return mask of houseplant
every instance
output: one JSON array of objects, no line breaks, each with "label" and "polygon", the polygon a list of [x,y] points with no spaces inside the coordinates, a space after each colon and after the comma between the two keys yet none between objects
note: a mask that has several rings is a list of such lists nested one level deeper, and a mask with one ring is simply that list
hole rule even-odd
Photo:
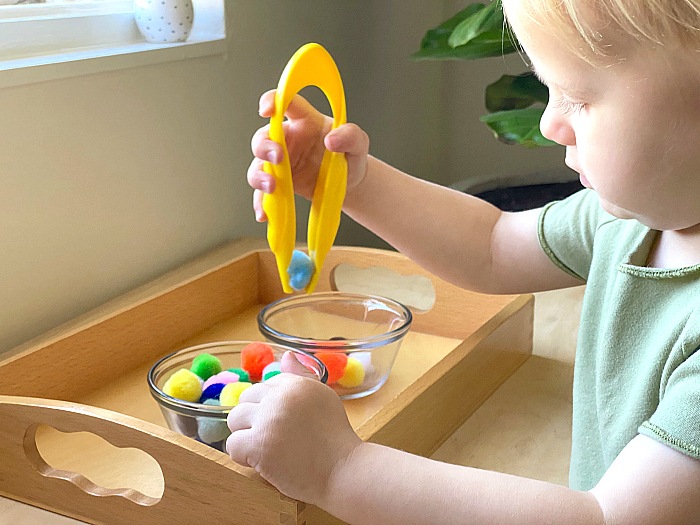
[{"label": "houseplant", "polygon": [[[506,55],[518,51],[518,43],[505,24],[500,0],[493,0],[486,5],[478,3],[470,5],[435,28],[426,32],[419,49],[412,57],[417,60],[467,60]],[[481,118],[499,140],[509,144],[518,144],[528,147],[549,146],[555,144],[543,136],[539,129],[539,122],[548,99],[548,89],[529,71],[520,75],[504,75],[497,81],[487,86],[485,93],[485,105],[489,113]]]}]

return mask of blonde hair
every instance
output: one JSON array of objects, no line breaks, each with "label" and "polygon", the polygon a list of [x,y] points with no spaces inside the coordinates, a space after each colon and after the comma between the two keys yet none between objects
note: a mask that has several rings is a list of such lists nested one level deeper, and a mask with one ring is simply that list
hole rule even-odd
[{"label": "blonde hair", "polygon": [[613,42],[622,38],[632,37],[636,42],[660,46],[676,45],[696,51],[700,50],[700,0],[519,0],[518,7],[525,16],[539,25],[555,30],[562,41],[558,42],[588,62],[597,61],[616,54]]}]

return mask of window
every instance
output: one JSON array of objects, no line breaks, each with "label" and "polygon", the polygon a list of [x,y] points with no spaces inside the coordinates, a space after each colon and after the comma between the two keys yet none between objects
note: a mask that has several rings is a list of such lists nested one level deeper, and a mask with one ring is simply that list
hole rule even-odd
[{"label": "window", "polygon": [[192,33],[186,42],[175,44],[147,44],[135,24],[133,9],[134,0],[0,0],[0,87],[115,69],[221,53],[225,52],[224,0],[194,0],[195,22]]}]

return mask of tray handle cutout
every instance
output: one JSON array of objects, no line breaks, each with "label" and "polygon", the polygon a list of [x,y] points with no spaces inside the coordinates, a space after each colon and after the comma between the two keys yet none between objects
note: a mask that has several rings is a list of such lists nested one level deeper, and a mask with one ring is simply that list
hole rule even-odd
[{"label": "tray handle cutout", "polygon": [[347,263],[340,263],[332,269],[330,277],[330,285],[333,290],[348,293],[358,293],[382,296],[392,299],[403,304],[416,313],[427,313],[435,306],[436,294],[432,281],[424,275],[404,275],[383,266],[360,267]]},{"label": "tray handle cutout", "polygon": [[[1,495],[91,523],[197,523],[201,518],[201,501],[207,501],[207,520],[212,523],[279,525],[281,515],[297,515],[297,502],[284,497],[251,469],[238,466],[226,455],[208,446],[149,422],[110,410],[67,401],[15,396],[0,395],[0,485]],[[154,497],[152,489],[139,492],[131,488],[125,489],[100,487],[82,469],[58,467],[43,447],[41,436],[37,446],[37,433],[45,432],[44,425],[61,433],[98,436],[121,453],[132,448],[144,452],[159,465],[165,483],[161,498]],[[152,469],[132,462],[125,469],[136,475],[150,478]],[[91,451],[85,445],[77,450],[58,452],[77,457],[69,460],[79,462]],[[212,498],[212,494],[236,495],[236,513],[232,513],[228,497]],[[111,462],[104,468],[114,470],[124,467]]]},{"label": "tray handle cutout", "polygon": [[130,447],[126,448],[116,447],[98,435],[87,432],[62,432],[48,425],[34,424],[28,429],[24,439],[24,449],[27,459],[43,476],[69,481],[85,492],[95,496],[121,496],[141,506],[152,506],[159,502],[163,495],[165,482],[160,465],[152,456],[137,448]]}]

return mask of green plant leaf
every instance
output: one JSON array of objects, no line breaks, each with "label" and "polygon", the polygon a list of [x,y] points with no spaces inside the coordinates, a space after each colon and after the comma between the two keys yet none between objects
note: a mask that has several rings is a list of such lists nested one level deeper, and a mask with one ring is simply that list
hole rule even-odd
[{"label": "green plant leaf", "polygon": [[528,107],[535,103],[539,102],[546,104],[548,100],[548,89],[536,77],[533,73],[530,72],[519,75],[504,75],[497,81],[487,86],[485,93],[485,105],[489,112],[493,112],[505,110],[520,109]]},{"label": "green plant leaf", "polygon": [[539,127],[540,120],[545,109],[536,107],[515,110],[501,111],[482,116],[480,120],[485,123],[493,131],[495,136],[501,141],[508,144],[519,144],[527,147],[550,146],[557,144],[545,138],[541,133]]},{"label": "green plant leaf", "polygon": [[444,60],[455,59],[464,60],[506,55],[515,51],[513,43],[507,33],[504,33],[502,25],[492,27],[485,25],[480,34],[476,36],[467,43],[456,47],[451,46],[448,41],[452,33],[462,22],[483,11],[486,6],[476,3],[469,6],[435,28],[427,31],[421,42],[419,51],[413,54],[412,58],[416,60]]},{"label": "green plant leaf", "polygon": [[504,19],[500,3],[500,0],[492,0],[488,5],[477,4],[481,7],[475,12],[460,22],[452,31],[448,39],[448,45],[453,48],[463,45],[468,43],[483,33],[494,29],[503,30]]}]

